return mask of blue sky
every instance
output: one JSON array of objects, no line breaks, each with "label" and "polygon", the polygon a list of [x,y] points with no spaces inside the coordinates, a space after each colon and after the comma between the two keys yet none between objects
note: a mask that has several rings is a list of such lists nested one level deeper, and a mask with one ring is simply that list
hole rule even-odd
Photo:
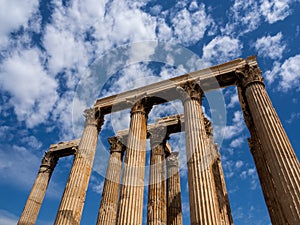
[{"label": "blue sky", "polygon": [[[21,213],[39,167],[42,156],[51,144],[78,138],[82,130],[82,110],[90,105],[99,97],[114,94],[140,86],[241,57],[256,55],[265,80],[266,87],[299,159],[300,96],[300,9],[299,0],[250,0],[246,2],[241,0],[221,1],[120,1],[89,0],[85,1],[34,1],[0,0],[0,91],[1,95],[0,148],[0,224],[6,225],[15,224]],[[249,134],[245,126],[234,86],[221,91],[225,103],[223,106],[226,110],[226,126],[215,132],[217,137],[221,137],[220,150],[235,224],[270,224],[255,168],[246,140]],[[102,83],[92,84],[91,90],[97,90],[91,99],[84,101],[87,97],[80,87],[85,87],[87,78],[93,71],[93,66],[107,56],[112,56],[114,50],[125,44],[140,43],[148,43],[154,41],[165,45],[180,46],[181,50],[193,55],[198,59],[181,64],[175,60],[174,52],[155,62],[148,62],[134,59],[156,59],[152,57],[155,47],[146,45],[135,49],[140,51],[126,52],[126,63],[122,64],[121,57],[113,61],[106,61],[108,75],[99,74],[98,78]],[[72,163],[72,157],[61,158],[53,174],[37,224],[44,225],[53,223],[66,180]],[[93,173],[91,178],[82,220],[82,224],[95,224],[98,210],[105,171],[105,157],[97,152]],[[189,211],[187,189],[187,175],[184,160],[184,134],[173,134],[170,140],[173,150],[182,152],[181,163],[182,195],[184,224],[189,224]],[[108,149],[107,138],[120,129],[125,129],[129,123],[129,110],[107,116],[99,143],[102,147],[98,152]],[[165,107],[154,107],[149,117],[149,122],[166,115],[183,112],[181,103],[177,101],[170,103],[167,111]],[[209,101],[204,100],[205,111],[209,117]]]}]

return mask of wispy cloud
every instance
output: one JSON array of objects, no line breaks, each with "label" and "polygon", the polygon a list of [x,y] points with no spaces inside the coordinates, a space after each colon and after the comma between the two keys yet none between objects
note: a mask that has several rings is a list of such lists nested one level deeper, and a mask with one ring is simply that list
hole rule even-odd
[{"label": "wispy cloud", "polygon": [[281,20],[283,20],[292,13],[292,10],[290,8],[290,4],[295,1],[293,0],[271,0],[273,1],[267,0],[262,0],[261,3],[260,7],[260,11],[264,16],[266,21],[271,24]]},{"label": "wispy cloud", "polygon": [[231,38],[230,36],[217,36],[211,41],[206,45],[203,48],[203,54],[202,58],[206,61],[209,61],[213,63],[220,63],[225,62],[234,58],[235,58],[241,54],[241,50],[243,46],[243,45],[239,40],[235,38]]},{"label": "wispy cloud", "polygon": [[294,122],[294,121],[299,119],[300,117],[300,112],[293,112],[290,116],[288,120],[285,121],[290,124]]},{"label": "wispy cloud", "polygon": [[239,36],[257,29],[261,22],[259,8],[259,4],[256,0],[252,0],[245,2],[242,0],[235,0],[233,5],[230,9],[228,13],[229,13],[231,20],[224,28],[221,28],[221,31],[228,35],[230,35],[234,34],[238,36]]},{"label": "wispy cloud", "polygon": [[12,0],[10,1],[1,1],[1,8],[0,19],[1,23],[0,30],[0,51],[8,45],[10,40],[9,39],[10,33],[18,30],[22,25],[26,27],[27,23],[33,14],[37,11],[39,5],[39,1],[31,0],[19,2],[18,0]]},{"label": "wispy cloud", "polygon": [[277,88],[280,91],[286,92],[289,90],[294,88],[297,91],[299,91],[300,77],[300,64],[299,66],[300,55],[296,55],[286,59],[281,65],[281,63],[276,61],[273,66],[272,70],[269,70],[265,72],[267,82],[270,84],[277,80],[279,81]]},{"label": "wispy cloud", "polygon": [[273,36],[268,35],[260,38],[256,40],[255,47],[258,52],[259,55],[273,59],[273,60],[282,58],[282,55],[286,47],[282,40],[283,36],[281,32],[280,32]]},{"label": "wispy cloud", "polygon": [[11,96],[10,103],[13,107],[19,121],[25,121],[28,127],[33,127],[44,122],[48,117],[58,97],[56,90],[58,85],[54,78],[49,76],[41,64],[40,50],[34,48],[32,49],[21,49],[12,53],[10,57],[4,60],[0,66],[0,84],[3,89],[9,92]]},{"label": "wispy cloud", "polygon": [[19,218],[15,215],[5,210],[0,209],[0,224],[7,225],[13,225],[17,224]]},{"label": "wispy cloud", "polygon": [[222,135],[225,140],[227,139],[231,139],[240,135],[245,128],[245,126],[242,113],[241,111],[236,111],[233,113],[232,124],[233,125],[228,125],[224,127],[218,128],[217,129],[217,133],[218,135]]},{"label": "wispy cloud", "polygon": [[[4,146],[2,145],[0,149],[0,173],[1,181],[3,182],[12,184],[21,188],[29,189],[32,185],[38,171],[41,159],[31,153],[23,147],[17,146]],[[10,149],[9,153],[7,153],[7,149]],[[20,174],[20,168],[22,172]]]},{"label": "wispy cloud", "polygon": [[177,12],[171,21],[173,30],[173,35],[176,41],[184,45],[190,45],[202,39],[209,26],[213,25],[213,19],[206,13],[204,4],[198,5],[194,3],[190,7],[192,12],[185,8]]}]

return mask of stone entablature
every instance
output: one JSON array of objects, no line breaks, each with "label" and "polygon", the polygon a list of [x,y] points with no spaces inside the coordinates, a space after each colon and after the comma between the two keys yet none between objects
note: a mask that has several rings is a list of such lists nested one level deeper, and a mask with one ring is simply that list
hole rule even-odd
[{"label": "stone entablature", "polygon": [[[178,99],[180,98],[176,89],[177,87],[182,85],[188,81],[195,81],[200,82],[202,90],[207,91],[222,88],[235,85],[237,80],[236,71],[238,69],[243,69],[246,65],[253,66],[257,66],[256,56],[251,56],[244,60],[240,58],[229,62],[214,66],[187,74],[176,77],[132,90],[111,96],[103,98],[97,100],[94,106],[96,108],[100,108],[104,114],[109,114],[113,108],[114,112],[132,107],[132,103],[127,99],[134,99],[138,96],[145,96],[145,95],[151,99],[153,105],[162,103]],[[164,96],[168,96],[168,99],[165,99]]]}]

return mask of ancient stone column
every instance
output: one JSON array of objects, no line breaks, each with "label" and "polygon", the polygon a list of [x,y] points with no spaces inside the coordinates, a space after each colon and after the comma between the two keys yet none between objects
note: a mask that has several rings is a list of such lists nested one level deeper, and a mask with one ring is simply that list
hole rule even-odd
[{"label": "ancient stone column", "polygon": [[242,88],[239,86],[237,86],[239,99],[244,117],[245,122],[249,130],[251,137],[248,141],[249,148],[252,154],[260,182],[264,197],[269,213],[271,221],[273,225],[288,224],[288,222],[285,217],[281,208],[279,201],[276,197],[276,188],[271,174],[269,168],[270,161],[266,157],[262,148],[261,143],[257,135],[256,129],[254,125],[253,120],[250,114],[249,109],[244,100],[242,92]]},{"label": "ancient stone column", "polygon": [[221,157],[219,151],[218,153],[217,145],[215,145],[215,151],[217,152],[217,156],[212,166],[212,170],[213,170],[215,184],[217,197],[218,201],[218,205],[220,212],[221,224],[224,225],[234,225],[233,220],[231,212],[230,204],[227,190],[223,171],[221,161]]},{"label": "ancient stone column", "polygon": [[[284,218],[283,221],[288,221],[284,224],[300,224],[300,165],[295,153],[287,136],[276,112],[267,93],[261,76],[261,72],[257,66],[254,67],[247,65],[245,67],[237,70],[236,73],[239,81],[239,85],[242,89],[242,93],[255,127],[256,133],[261,145],[261,150],[263,153],[263,158],[268,159],[267,166],[268,164],[269,175],[274,183],[275,190],[273,197],[277,199]],[[258,174],[265,173],[262,171],[258,171]],[[262,178],[266,176],[261,176]]]},{"label": "ancient stone column", "polygon": [[179,167],[178,152],[172,152],[167,158],[167,170],[168,174],[167,185],[167,224],[170,225],[182,225],[182,212],[181,195],[180,180]]},{"label": "ancient stone column", "polygon": [[148,201],[147,224],[150,225],[166,225],[167,221],[166,193],[166,187],[165,182],[166,174],[164,160],[165,162],[165,151],[166,139],[168,135],[166,133],[166,128],[162,127],[158,127],[149,131],[150,135],[151,154],[150,163],[150,174],[148,194]]},{"label": "ancient stone column", "polygon": [[119,207],[117,219],[117,225],[141,225],[142,223],[143,206],[144,188],[144,175],[145,171],[146,149],[147,117],[151,107],[147,98],[142,99],[137,101],[132,108],[131,113],[130,130],[129,128],[128,140],[126,148],[126,153],[124,163],[124,171],[122,181],[122,185],[119,203]]},{"label": "ancient stone column", "polygon": [[98,138],[98,134],[101,127],[103,123],[103,114],[99,110],[95,112],[95,109],[89,109],[84,111],[86,119],[84,130],[79,144],[77,153],[75,155],[72,167],[70,173],[59,208],[56,216],[55,225],[75,225],[80,224],[81,217],[84,205],[85,198],[92,169]]},{"label": "ancient stone column", "polygon": [[196,82],[188,81],[177,90],[181,92],[184,108],[186,141],[186,150],[188,165],[188,177],[189,191],[190,211],[191,225],[212,225],[220,224],[220,217],[215,196],[213,176],[211,168],[212,163],[211,156],[212,153],[208,143],[204,123],[202,108],[202,100],[203,92],[200,87]]},{"label": "ancient stone column", "polygon": [[213,163],[212,164],[211,169],[213,174],[214,182],[214,188],[216,203],[216,207],[218,208],[221,222],[222,225],[233,225],[233,221],[230,206],[224,175],[221,163],[221,157],[218,149],[217,144],[214,144],[213,131],[211,122],[205,117],[204,116],[204,120],[205,128],[207,136],[208,144],[211,150],[211,159]]},{"label": "ancient stone column", "polygon": [[54,155],[54,154],[50,152],[46,152],[45,155],[42,160],[39,171],[34,184],[31,190],[31,192],[25,205],[24,209],[20,218],[18,222],[18,225],[34,225],[38,216],[40,209],[42,203],[49,183],[52,173],[57,163],[58,159],[58,157]]},{"label": "ancient stone column", "polygon": [[122,159],[124,151],[124,146],[119,139],[119,137],[113,137],[108,139],[111,146],[110,151],[110,158],[108,163],[104,185],[102,193],[102,197],[100,206],[98,214],[97,225],[112,225],[116,224],[116,220],[118,203],[119,195],[120,183],[122,164]]}]

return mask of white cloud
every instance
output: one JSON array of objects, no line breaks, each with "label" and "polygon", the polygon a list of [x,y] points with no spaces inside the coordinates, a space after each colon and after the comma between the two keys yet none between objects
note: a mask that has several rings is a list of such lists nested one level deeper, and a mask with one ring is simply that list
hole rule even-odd
[{"label": "white cloud", "polygon": [[162,6],[160,5],[156,5],[150,8],[150,12],[151,14],[156,16],[160,14],[162,10]]},{"label": "white cloud", "polygon": [[289,123],[289,124],[294,122],[294,121],[299,119],[300,117],[300,112],[293,112],[290,116],[290,118],[285,122]]},{"label": "white cloud", "polygon": [[48,55],[48,68],[51,74],[54,76],[58,73],[63,71],[65,69],[69,69],[73,68],[76,69],[81,66],[86,67],[88,63],[89,58],[86,51],[86,47],[83,41],[79,39],[78,41],[75,37],[75,34],[63,29],[57,28],[51,25],[47,25],[46,32],[44,36],[43,43]]},{"label": "white cloud", "polygon": [[242,179],[246,179],[247,175],[247,171],[242,171],[242,174],[241,172],[240,176]]},{"label": "white cloud", "polygon": [[276,61],[273,63],[273,67],[272,70],[269,70],[264,73],[264,77],[267,82],[267,83],[271,85],[278,77],[278,73],[279,75],[281,65],[280,62]]},{"label": "white cloud", "polygon": [[13,225],[17,224],[19,218],[15,215],[5,210],[0,209],[0,224],[7,225]]},{"label": "white cloud", "polygon": [[239,104],[239,100],[238,95],[236,89],[235,90],[235,91],[232,95],[231,93],[230,100],[230,101],[228,105],[227,104],[227,108],[233,108],[237,105]]},{"label": "white cloud", "polygon": [[153,124],[157,119],[162,118],[168,116],[180,114],[183,114],[183,105],[181,101],[179,100],[175,101],[168,102],[160,105],[155,105],[152,109],[149,114],[149,122],[150,120]]},{"label": "white cloud", "polygon": [[243,46],[241,42],[238,39],[229,37],[230,36],[217,36],[211,41],[206,45],[203,48],[203,55],[202,57],[204,60],[211,61],[219,63],[234,59],[241,55],[241,50]]},{"label": "white cloud", "polygon": [[103,92],[103,96],[109,96],[115,94],[117,94],[140,87],[144,86],[151,83],[155,82],[159,80],[159,77],[155,76],[153,76],[153,73],[151,69],[147,67],[147,64],[141,63],[136,63],[138,64],[133,64],[126,67],[121,71],[120,72],[120,76],[116,79],[111,80],[110,82],[110,86],[108,90]]},{"label": "white cloud", "polygon": [[242,167],[244,165],[243,161],[239,161],[241,160],[237,161],[235,164],[235,167],[238,169]]},{"label": "white cloud", "polygon": [[223,161],[222,165],[224,169],[224,173],[226,178],[230,178],[234,176],[235,172],[235,163],[231,160],[225,160],[227,161]]},{"label": "white cloud", "polygon": [[222,28],[221,31],[228,35],[232,35],[233,33],[237,33],[238,36],[252,31],[256,29],[260,24],[260,17],[259,6],[256,0],[242,1],[244,0],[235,0],[233,6],[230,8],[229,13],[229,17],[233,20],[226,24],[225,28]]},{"label": "white cloud", "polygon": [[[173,35],[174,35],[176,40],[178,40],[180,44],[188,45],[193,44],[202,39],[209,26],[213,24],[213,22],[212,18],[208,15],[206,13],[204,4],[202,4],[198,7],[197,11],[191,13],[185,8],[176,13],[176,14],[172,19],[171,21],[174,32]],[[195,7],[192,8],[195,9]]]},{"label": "white cloud", "polygon": [[288,91],[290,89],[294,88],[299,91],[300,90],[299,85],[300,87],[300,65],[299,63],[300,59],[300,55],[296,55],[296,56],[286,59],[284,63],[282,65],[280,71],[280,76],[281,80],[280,83],[280,87],[282,87],[284,91]]},{"label": "white cloud", "polygon": [[190,212],[190,207],[189,202],[182,202],[182,212],[183,216],[189,217],[187,216],[191,215],[189,214]]},{"label": "white cloud", "polygon": [[198,1],[192,1],[189,6],[189,9],[190,11],[197,10],[199,6],[197,2]]},{"label": "white cloud", "polygon": [[256,40],[255,47],[258,52],[258,54],[264,57],[268,57],[274,60],[277,59],[281,59],[286,46],[282,41],[282,33],[280,32],[274,36],[270,36],[270,35],[262,37]]},{"label": "white cloud", "polygon": [[[65,74],[61,75],[56,79],[65,80],[68,88],[67,92],[61,96],[60,100],[55,106],[52,116],[53,120],[58,121],[64,138],[71,136],[72,124],[70,116],[72,110],[69,106],[73,100],[72,96],[74,87],[79,80],[81,74],[88,74],[85,70],[88,64],[95,57],[99,57],[107,50],[125,43],[135,41],[155,39],[155,33],[156,19],[139,9],[146,2],[138,2],[132,1],[128,2],[120,1],[114,1],[109,4],[105,1],[100,1],[90,0],[86,2],[73,1],[65,7],[59,2],[55,2],[55,8],[52,17],[51,23],[46,26],[43,38],[43,44],[47,52],[48,60],[48,68],[51,75],[54,76],[59,72],[64,71]],[[144,85],[151,80],[147,75],[145,67],[139,65],[123,69],[124,75],[119,78],[118,83],[115,83],[108,92],[103,95],[109,95],[118,93]],[[135,57],[137,53],[151,55],[150,51],[145,52],[143,48],[143,51],[133,51],[131,57]],[[84,102],[80,102],[80,111],[84,107],[88,107],[90,103]],[[82,131],[75,126],[75,134],[78,135]],[[92,39],[87,42],[86,37],[87,33]],[[135,79],[137,74],[142,74],[142,77]],[[77,113],[79,117],[83,113]],[[92,103],[95,100],[89,99]],[[95,94],[94,99],[98,98]],[[79,110],[76,107],[75,111]]]},{"label": "white cloud", "polygon": [[116,132],[122,130],[127,130],[129,129],[130,119],[130,110],[128,109],[126,110],[120,111],[111,113],[111,114],[107,116],[110,117],[111,125],[114,132]]},{"label": "white cloud", "polygon": [[[82,133],[84,121],[83,111],[88,107],[84,105],[85,106],[83,106],[77,102],[77,104],[73,103],[74,93],[73,91],[65,91],[60,97],[59,101],[57,101],[52,111],[51,115],[51,119],[56,122],[56,126],[60,127],[59,131],[61,140],[70,140],[74,138],[80,137]],[[81,122],[80,125],[72,122],[77,121],[78,120]],[[78,116],[78,118],[74,117]],[[72,115],[73,117],[70,116]]]},{"label": "white cloud", "polygon": [[248,178],[250,182],[250,189],[252,190],[256,190],[257,186],[258,188],[259,183],[257,173],[255,168],[250,168],[248,169],[241,172],[243,173],[240,173],[240,177],[243,179],[247,179]]},{"label": "white cloud", "polygon": [[157,22],[157,29],[158,31],[157,38],[161,41],[167,42],[172,40],[173,33],[172,32],[172,28],[166,23],[165,19],[163,19],[159,18]]},{"label": "white cloud", "polygon": [[32,136],[26,136],[28,137],[24,137],[20,139],[21,143],[22,143],[32,148],[32,150],[35,150],[41,148],[42,144],[36,137]]},{"label": "white cloud", "polygon": [[169,143],[171,147],[172,152],[179,152],[179,165],[180,175],[183,177],[187,177],[188,170],[187,165],[187,160],[186,153],[185,136],[185,132],[178,132],[180,133],[175,133],[170,135]]},{"label": "white cloud", "polygon": [[0,83],[1,87],[11,95],[10,103],[14,108],[16,114],[19,121],[25,121],[29,128],[44,122],[48,117],[49,113],[52,109],[54,104],[58,97],[56,92],[57,84],[55,80],[47,74],[41,63],[41,59],[39,50],[32,48],[34,49],[23,49],[18,52],[14,52],[10,57],[4,60],[0,68],[0,75],[1,73]]},{"label": "white cloud", "polygon": [[94,175],[92,175],[89,184],[94,192],[98,194],[101,194],[102,193],[105,179],[98,180],[100,179],[98,178]]},{"label": "white cloud", "polygon": [[0,140],[6,141],[7,142],[12,140],[14,136],[13,133],[13,128],[10,126],[3,125],[5,126],[0,126]]},{"label": "white cloud", "polygon": [[248,175],[250,176],[255,175],[256,171],[256,169],[254,168],[250,168],[248,171]]},{"label": "white cloud", "polygon": [[[241,111],[235,111],[232,120],[233,125],[229,125],[221,128],[220,131],[226,141],[226,139],[230,139],[232,138],[240,135],[244,129],[245,127],[243,119],[243,116]],[[239,140],[238,142],[240,142]]]},{"label": "white cloud", "polygon": [[256,175],[256,169],[254,168],[250,168],[248,169],[243,171],[240,175],[240,177],[242,177],[244,179],[248,177],[254,178]]},{"label": "white cloud", "polygon": [[105,50],[109,49],[115,45],[120,45],[125,43],[141,41],[150,40],[154,40],[156,37],[155,33],[156,23],[156,18],[146,13],[139,9],[139,4],[132,2],[126,2],[118,0],[112,2],[107,9],[105,16],[98,21],[100,22],[93,27],[95,28],[94,37],[98,40],[97,44],[98,50],[100,50],[102,55],[104,49]]},{"label": "white cloud", "polygon": [[295,89],[296,91],[300,90],[299,85],[300,87],[300,65],[299,63],[300,59],[300,55],[295,55],[295,56],[288,58],[281,64],[279,62],[275,62],[272,70],[266,71],[265,76],[268,83],[271,84],[276,80],[280,80],[277,88],[280,92],[281,91],[285,92],[291,89]]},{"label": "white cloud", "polygon": [[231,20],[226,24],[224,28],[221,28],[221,30],[224,34],[231,35],[235,35],[239,36],[253,31],[257,29],[261,24],[263,19],[270,24],[283,20],[287,17],[292,14],[291,4],[297,0],[262,0],[258,1],[254,0],[250,0],[246,2],[242,0],[235,0],[232,6],[229,11],[228,16]]},{"label": "white cloud", "polygon": [[[26,189],[26,190],[31,187],[38,171],[41,159],[31,153],[23,147],[17,146],[16,145],[8,147],[2,145],[0,148],[0,174],[1,182],[9,183],[18,187]],[[9,151],[6,150],[9,149]]]},{"label": "white cloud", "polygon": [[284,19],[291,14],[290,5],[293,1],[289,0],[271,0],[273,1],[267,0],[262,0],[261,3],[260,7],[260,11],[265,18],[266,21],[271,24]]},{"label": "white cloud", "polygon": [[245,137],[240,137],[235,139],[230,143],[230,147],[235,148],[239,147],[244,143]]},{"label": "white cloud", "polygon": [[16,30],[21,26],[26,24],[32,14],[37,10],[39,5],[39,1],[31,0],[17,1],[19,0],[12,0],[8,1],[4,0],[0,0],[0,6],[1,4],[0,13],[0,19],[1,23],[0,30],[0,46],[5,46],[8,42],[8,37],[9,33],[14,31]]}]

